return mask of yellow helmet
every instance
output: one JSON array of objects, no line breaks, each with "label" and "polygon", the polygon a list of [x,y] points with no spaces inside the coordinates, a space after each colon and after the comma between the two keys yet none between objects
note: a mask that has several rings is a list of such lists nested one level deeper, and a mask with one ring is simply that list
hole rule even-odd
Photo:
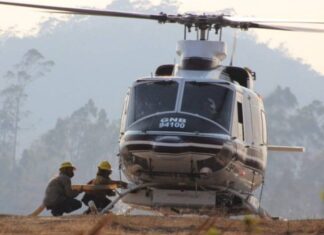
[{"label": "yellow helmet", "polygon": [[111,166],[109,162],[107,161],[102,161],[98,166],[99,169],[104,170],[111,170]]},{"label": "yellow helmet", "polygon": [[76,169],[72,164],[71,162],[63,162],[60,167],[59,169],[62,170],[60,169],[69,168],[73,168],[74,171]]}]

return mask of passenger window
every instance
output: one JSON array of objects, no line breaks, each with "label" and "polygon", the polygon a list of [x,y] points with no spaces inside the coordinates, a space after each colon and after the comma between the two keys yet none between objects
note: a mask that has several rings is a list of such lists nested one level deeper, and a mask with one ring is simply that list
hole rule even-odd
[{"label": "passenger window", "polygon": [[241,102],[237,102],[237,106],[238,120],[238,137],[242,140],[244,141],[244,130],[243,109],[242,104]]}]

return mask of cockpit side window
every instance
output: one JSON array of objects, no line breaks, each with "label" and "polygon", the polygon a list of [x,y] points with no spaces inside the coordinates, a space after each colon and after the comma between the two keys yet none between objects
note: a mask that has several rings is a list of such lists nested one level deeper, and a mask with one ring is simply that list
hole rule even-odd
[{"label": "cockpit side window", "polygon": [[230,129],[232,109],[233,104],[234,92],[230,89],[225,87],[218,84],[198,82],[186,82],[184,92],[182,104],[181,111],[200,115],[213,121],[219,124],[228,130]]},{"label": "cockpit side window", "polygon": [[123,112],[122,113],[120,127],[120,134],[123,135],[125,131],[126,125],[127,116],[128,112],[127,113],[128,109],[129,99],[130,92],[128,89],[126,96],[124,100]]},{"label": "cockpit side window", "polygon": [[143,82],[137,85],[133,88],[131,102],[130,118],[129,123],[131,123],[144,117],[155,113],[169,111],[174,111],[177,97],[178,87],[178,83],[174,81],[152,81],[147,82]]}]

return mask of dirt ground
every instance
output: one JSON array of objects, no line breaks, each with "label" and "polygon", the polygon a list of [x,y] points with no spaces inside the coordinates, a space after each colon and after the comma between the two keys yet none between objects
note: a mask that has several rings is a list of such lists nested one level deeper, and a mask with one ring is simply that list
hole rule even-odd
[{"label": "dirt ground", "polygon": [[124,234],[130,235],[141,234],[155,234],[159,235],[163,234],[192,235],[218,235],[255,234],[272,234],[276,235],[301,234],[324,234],[324,220],[277,221],[262,220],[254,217],[245,217],[241,219],[228,219],[217,217],[205,217],[193,216],[189,217],[171,216],[133,216],[115,215],[112,214],[103,216],[96,216],[92,215],[84,216],[43,217],[32,217],[5,215],[0,215],[0,234],[13,235],[28,235],[32,234],[41,235],[65,235],[69,234],[82,235],[101,235]]}]

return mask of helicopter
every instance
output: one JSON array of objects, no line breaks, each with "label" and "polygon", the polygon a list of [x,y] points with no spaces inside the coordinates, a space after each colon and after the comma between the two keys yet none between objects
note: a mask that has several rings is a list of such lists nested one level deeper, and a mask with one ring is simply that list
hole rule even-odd
[{"label": "helicopter", "polygon": [[[222,64],[227,55],[225,42],[222,41],[222,30],[227,27],[244,30],[255,29],[309,32],[322,33],[324,29],[283,25],[296,23],[305,24],[324,24],[323,22],[277,20],[264,20],[240,18],[224,14],[185,14],[169,15],[165,13],[155,14],[148,14],[31,4],[15,2],[0,1],[1,5],[35,8],[57,13],[117,17],[158,21],[156,22],[163,24],[171,23],[184,25],[184,39],[178,42],[176,51],[180,59],[178,64],[168,64],[159,66],[153,75],[137,79],[128,90],[124,102],[121,118],[118,156],[121,170],[132,186],[120,194],[103,212],[107,211],[119,200],[138,208],[165,209],[183,213],[216,213],[221,211],[227,215],[237,215],[252,213],[268,217],[266,210],[261,207],[259,200],[254,193],[264,182],[268,151],[295,152],[303,152],[305,148],[297,146],[278,146],[269,144],[267,136],[266,113],[261,95],[254,90],[256,75],[251,69]],[[187,35],[193,31],[198,35],[196,40],[187,39]],[[218,35],[218,40],[211,40],[209,34],[213,31]]]}]

